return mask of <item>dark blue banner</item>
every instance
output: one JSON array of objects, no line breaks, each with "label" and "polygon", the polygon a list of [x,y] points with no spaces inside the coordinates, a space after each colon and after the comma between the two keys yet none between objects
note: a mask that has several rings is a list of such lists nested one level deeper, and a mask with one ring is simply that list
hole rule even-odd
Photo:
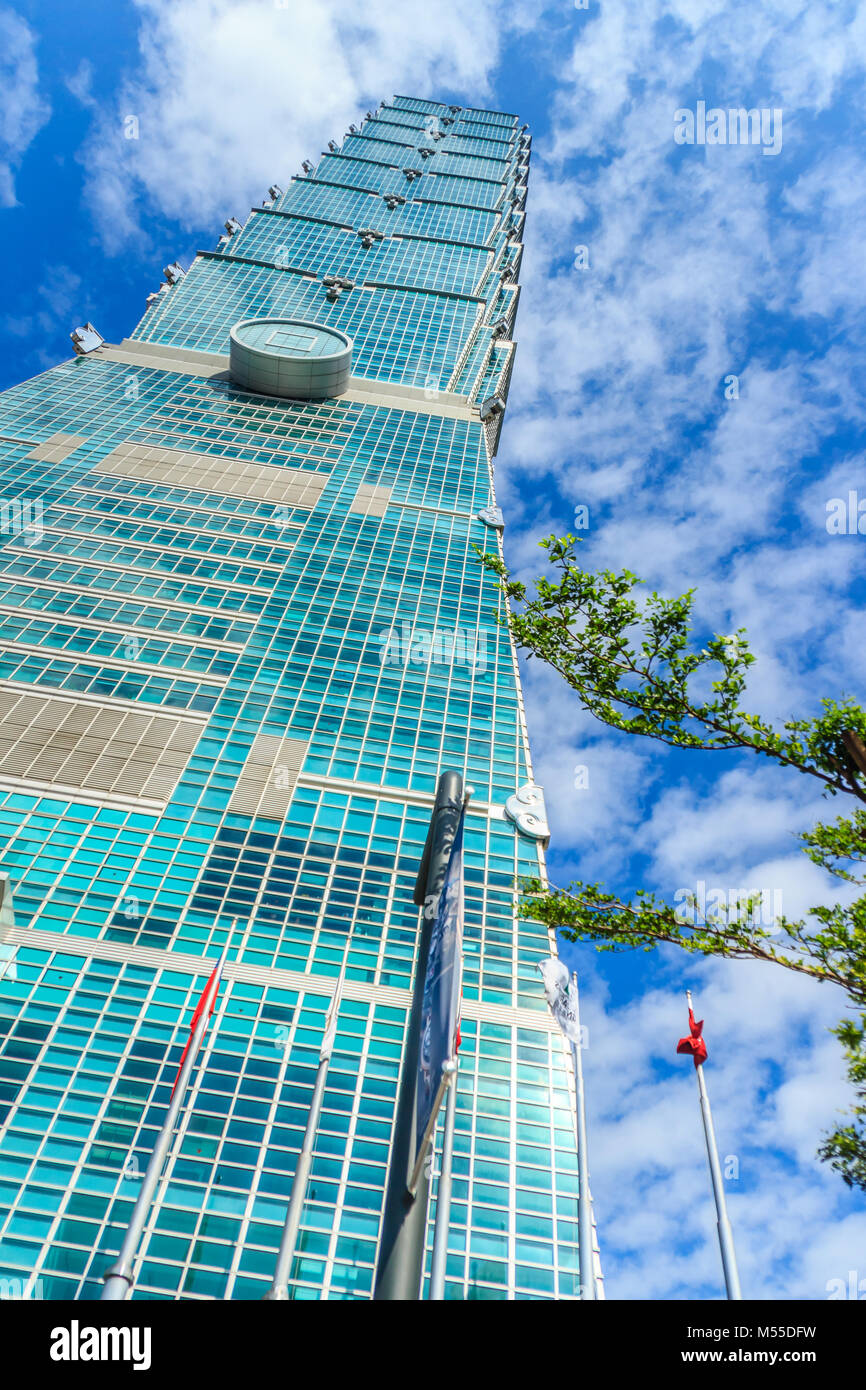
[{"label": "dark blue banner", "polygon": [[414,1185],[430,1139],[456,1052],[462,980],[462,949],[464,905],[463,876],[464,808],[461,812],[432,929],[422,1004],[420,1049],[416,1093],[416,1151]]}]

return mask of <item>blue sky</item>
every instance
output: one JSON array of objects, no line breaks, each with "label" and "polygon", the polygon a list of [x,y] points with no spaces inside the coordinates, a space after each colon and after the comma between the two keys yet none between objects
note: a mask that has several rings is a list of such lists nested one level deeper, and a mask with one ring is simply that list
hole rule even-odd
[{"label": "blue sky", "polygon": [[[167,263],[213,246],[225,216],[240,217],[376,102],[398,91],[515,111],[534,131],[516,369],[496,477],[510,563],[527,580],[543,566],[538,537],[572,528],[575,506],[589,506],[585,563],[633,570],[669,594],[695,586],[697,619],[707,632],[746,627],[759,660],[749,690],[750,707],[775,721],[816,712],[820,696],[862,695],[865,674],[863,535],[828,535],[825,504],[856,489],[866,499],[864,380],[866,5],[842,0],[569,2],[431,6],[424,0],[304,0],[89,0],[87,6],[0,0],[0,51],[6,97],[0,121],[0,215],[3,221],[2,387],[70,356],[69,331],[88,318],[112,342],[131,331]],[[847,1097],[839,1048],[826,1029],[844,1013],[837,991],[765,966],[688,960],[675,953],[613,957],[569,951],[584,980],[592,1176],[609,1297],[718,1298],[722,1285],[693,1071],[673,1050],[685,1024],[682,990],[689,983],[707,1023],[710,1087],[721,1151],[738,1161],[727,1191],[746,1297],[824,1299],[831,1280],[866,1279],[866,1203],[814,1160],[814,1149]],[[627,893],[640,884],[667,896],[697,886],[779,891],[788,917],[833,897],[835,886],[797,850],[796,832],[843,811],[792,774],[726,754],[685,755],[617,735],[588,719],[562,681],[534,663],[525,672],[530,737],[553,828],[552,877],[601,879]],[[782,109],[782,149],[674,143],[675,111],[707,106]],[[125,116],[138,117],[139,140],[123,139]],[[575,789],[575,766],[588,768],[589,789]],[[725,380],[736,375],[738,397],[725,399]]]}]

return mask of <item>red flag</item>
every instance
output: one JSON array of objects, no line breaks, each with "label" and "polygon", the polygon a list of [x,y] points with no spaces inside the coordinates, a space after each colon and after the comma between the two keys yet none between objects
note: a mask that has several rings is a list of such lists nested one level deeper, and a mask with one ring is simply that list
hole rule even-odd
[{"label": "red flag", "polygon": [[678,1042],[676,1050],[678,1054],[692,1055],[696,1068],[706,1061],[708,1054],[706,1044],[702,1036],[703,1020],[696,1022],[692,1009],[689,1007],[689,1020],[690,1036],[682,1038]]},{"label": "red flag", "polygon": [[[194,1032],[203,1012],[208,993],[220,967],[219,962],[212,971],[204,990],[196,1007],[191,1021],[189,1036],[183,1050],[177,1075],[172,1087],[171,1096],[173,1097],[180,1075]],[[208,1014],[209,1018],[213,1014],[218,994],[218,984],[213,993]]]}]

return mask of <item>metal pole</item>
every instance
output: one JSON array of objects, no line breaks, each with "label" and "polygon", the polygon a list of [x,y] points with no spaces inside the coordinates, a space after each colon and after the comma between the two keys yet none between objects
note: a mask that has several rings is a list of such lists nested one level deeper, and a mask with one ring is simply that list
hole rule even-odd
[{"label": "metal pole", "polygon": [[420,926],[418,954],[398,1093],[374,1291],[375,1301],[411,1301],[419,1299],[423,1266],[429,1184],[428,1172],[422,1170],[414,1197],[407,1187],[414,1160],[416,1087],[420,1040],[419,1036],[425,977],[436,904],[441,894],[450,852],[462,808],[463,777],[458,772],[441,773],[414,896],[415,904],[425,907]]},{"label": "metal pole", "polygon": [[322,1107],[330,1056],[326,1055],[320,1059],[309,1113],[302,1145],[293,1179],[289,1204],[272,1285],[263,1298],[267,1301],[288,1301],[288,1285],[298,1232],[312,1164],[317,1130]]},{"label": "metal pole", "polygon": [[217,970],[207,990],[201,1014],[191,1039],[163,1125],[157,1137],[116,1263],[107,1270],[104,1276],[105,1286],[101,1296],[102,1301],[123,1301],[133,1284],[132,1266],[164,1164],[173,1140],[175,1127],[210,1016],[210,1007],[219,988],[222,973],[229,951],[234,927],[234,923],[217,964]]},{"label": "metal pole", "polygon": [[15,912],[13,898],[12,882],[8,873],[0,871],[0,949],[4,953],[0,957],[0,981],[5,977],[13,982],[17,977],[17,968],[15,964],[16,946],[8,943],[10,934],[15,928]]},{"label": "metal pole", "polygon": [[[732,1230],[727,1214],[723,1183],[708,1094],[701,1064],[696,1067],[701,1108],[710,1171],[717,1215],[717,1228],[727,1296],[728,1300],[741,1301],[742,1297],[735,1253]],[[691,991],[686,991],[688,1006],[692,1011]]]},{"label": "metal pole", "polygon": [[443,1301],[451,1204],[453,1160],[453,1146],[455,1126],[457,1079],[457,1063],[455,1059],[447,1092],[441,1168],[439,1177],[429,1294],[429,1301]]},{"label": "metal pole", "polygon": [[292,1184],[287,1212],[272,1285],[262,1299],[268,1301],[288,1301],[288,1286],[300,1222],[313,1159],[316,1136],[322,1108],[326,1079],[332,1052],[349,955],[350,941],[347,942],[342,965],[327,1014],[315,1084],[303,1140]]},{"label": "metal pole", "polygon": [[572,1043],[572,1051],[575,1073],[576,1119],[578,1154],[578,1221],[580,1294],[581,1300],[596,1300],[593,1246],[592,1211],[589,1183],[588,1145],[582,1058],[582,1034],[580,1027],[578,983],[577,972],[572,972],[572,986],[574,993],[574,1011],[580,1044]]}]

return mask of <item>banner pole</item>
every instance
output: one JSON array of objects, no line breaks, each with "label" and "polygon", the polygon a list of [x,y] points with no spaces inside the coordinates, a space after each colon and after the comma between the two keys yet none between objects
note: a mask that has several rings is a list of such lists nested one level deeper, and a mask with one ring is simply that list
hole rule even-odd
[{"label": "banner pole", "polygon": [[450,1224],[457,1081],[458,1064],[456,1060],[451,1065],[451,1073],[447,1094],[443,1137],[442,1162],[437,1191],[437,1199],[429,1293],[429,1301],[443,1301],[447,1254],[447,1246]]},{"label": "banner pole", "polygon": [[315,1144],[323,1103],[327,1075],[331,1056],[338,1009],[341,1000],[348,955],[348,944],[340,973],[337,981],[328,1014],[313,1093],[301,1148],[293,1178],[288,1206],[272,1284],[262,1299],[266,1301],[289,1301],[288,1287],[302,1213],[314,1155]]},{"label": "banner pole", "polygon": [[210,1007],[215,1000],[230,947],[235,925],[234,921],[203,1002],[203,1007],[183,1062],[167,1112],[155,1143],[117,1260],[104,1274],[105,1285],[101,1297],[102,1301],[123,1301],[134,1284],[132,1266],[164,1164],[173,1140],[175,1126],[184,1101],[190,1079],[210,1017]]},{"label": "banner pole", "polygon": [[[703,1063],[696,1067],[701,1109],[711,1178],[717,1216],[717,1227],[727,1300],[742,1301],[742,1297],[731,1225],[727,1215],[725,1195],[709,1099],[703,1072]],[[689,1010],[693,1013],[691,991],[686,991]]]}]

